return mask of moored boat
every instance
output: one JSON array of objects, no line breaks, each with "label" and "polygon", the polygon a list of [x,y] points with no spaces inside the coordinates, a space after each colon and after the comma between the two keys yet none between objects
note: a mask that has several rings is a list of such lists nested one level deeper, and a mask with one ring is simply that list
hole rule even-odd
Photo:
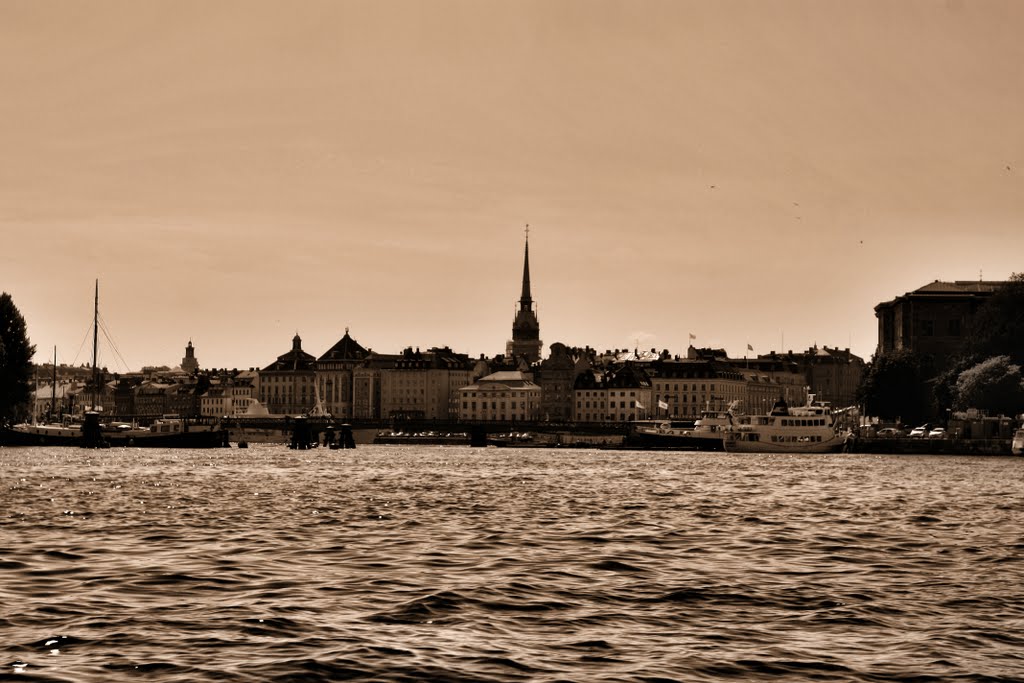
[{"label": "moored boat", "polygon": [[732,426],[733,416],[726,411],[717,411],[705,410],[699,419],[694,422],[675,421],[666,419],[640,422],[634,423],[627,439],[627,444],[633,448],[699,451],[722,451],[725,432]]},{"label": "moored boat", "polygon": [[735,423],[726,433],[724,441],[725,450],[730,452],[753,453],[821,453],[838,452],[844,449],[849,439],[849,433],[836,430],[835,415],[827,404],[815,402],[812,395],[805,406],[790,408],[784,400],[780,399],[768,414],[751,416]]},{"label": "moored boat", "polygon": [[469,434],[464,432],[451,433],[430,431],[420,432],[407,432],[391,430],[379,432],[373,439],[373,443],[377,445],[468,445],[470,441]]},{"label": "moored boat", "polygon": [[1013,435],[1011,443],[1011,453],[1014,455],[1024,455],[1024,428],[1016,430]]},{"label": "moored boat", "polygon": [[196,448],[213,448],[225,445],[227,433],[217,425],[192,424],[178,416],[166,416],[155,421],[149,427],[140,427],[122,423],[100,423],[97,414],[86,414],[86,421],[81,424],[19,424],[4,429],[0,434],[0,445],[9,446],[125,447]]},{"label": "moored boat", "polygon": [[94,448],[102,448],[114,446],[136,447],[189,448],[210,448],[228,445],[228,432],[219,425],[193,424],[175,415],[167,415],[155,421],[147,428],[125,423],[102,423],[96,394],[99,384],[97,353],[98,348],[99,302],[98,283],[97,279],[95,289],[93,328],[92,371],[92,407],[83,414],[83,423],[39,424],[22,423],[0,429],[0,446],[64,446]]}]

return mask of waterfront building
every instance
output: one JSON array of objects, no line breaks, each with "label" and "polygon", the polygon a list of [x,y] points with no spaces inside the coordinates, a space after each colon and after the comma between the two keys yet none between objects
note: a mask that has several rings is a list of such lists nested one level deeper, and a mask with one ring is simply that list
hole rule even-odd
[{"label": "waterfront building", "polygon": [[196,373],[199,368],[199,363],[195,356],[195,351],[191,340],[189,340],[185,349],[185,355],[181,362],[181,370],[190,375]]},{"label": "waterfront building", "polygon": [[587,355],[578,349],[570,349],[562,343],[551,344],[549,357],[541,361],[534,376],[534,380],[541,390],[541,403],[539,419],[552,422],[564,422],[572,419],[574,395],[573,391],[576,378],[591,367]]},{"label": "waterfront building", "polygon": [[248,414],[252,404],[257,403],[254,378],[256,377],[256,371],[246,371],[240,372],[236,371],[224,372],[217,378],[211,380],[208,390],[201,395],[200,402],[200,414],[205,417],[238,416]]},{"label": "waterfront building", "polygon": [[577,422],[624,422],[654,417],[656,406],[653,402],[653,390],[650,378],[646,372],[631,362],[620,367],[607,370],[590,369],[580,374],[574,383],[574,406],[572,419]]},{"label": "waterfront building", "polygon": [[168,391],[172,385],[157,381],[145,381],[133,388],[134,398],[134,417],[146,419],[156,419],[170,412],[168,404]]},{"label": "waterfront building", "polygon": [[243,415],[249,413],[253,404],[258,402],[258,382],[259,376],[255,369],[251,369],[234,374],[229,384],[231,401],[231,410],[229,415]]},{"label": "waterfront building", "polygon": [[140,375],[133,373],[117,377],[114,392],[114,414],[121,416],[133,416],[137,415],[136,400],[137,388],[145,381]]},{"label": "waterfront building", "polygon": [[538,419],[541,408],[542,388],[533,382],[522,371],[501,371],[481,378],[472,384],[458,389],[458,419],[462,421],[484,421],[497,422],[520,421],[534,421]]},{"label": "waterfront building", "polygon": [[744,377],[746,384],[746,392],[739,409],[749,414],[760,415],[767,415],[778,400],[782,399],[792,406],[805,406],[808,398],[808,387],[805,375],[797,364],[784,356],[769,356],[753,359],[730,359],[729,362],[735,371]]},{"label": "waterfront building", "polygon": [[346,328],[344,336],[315,362],[316,389],[324,409],[333,416],[343,419],[353,418],[353,393],[354,369],[368,356],[368,351],[353,339]]},{"label": "waterfront building", "polygon": [[851,353],[849,349],[830,348],[826,345],[820,348],[816,345],[802,353],[790,354],[786,357],[792,359],[803,373],[810,392],[814,394],[817,400],[829,402],[834,408],[852,406],[856,404],[856,393],[864,374],[865,364],[863,359]]},{"label": "waterfront building", "polygon": [[352,401],[353,419],[380,419],[382,415],[381,410],[381,378],[384,371],[394,367],[401,356],[395,354],[381,354],[370,351],[361,364],[352,369],[353,378]]},{"label": "waterfront building", "polygon": [[666,359],[653,362],[649,369],[654,396],[653,415],[686,419],[696,419],[705,410],[724,410],[737,401],[742,404],[748,399],[747,378],[725,359]]},{"label": "waterfront building", "polygon": [[209,387],[210,383],[206,376],[201,375],[193,379],[172,384],[167,391],[167,414],[177,415],[186,418],[194,418],[200,416],[201,402],[201,397]]},{"label": "waterfront building", "polygon": [[273,414],[299,415],[308,413],[315,406],[315,368],[316,358],[301,349],[301,339],[297,333],[292,341],[292,349],[278,357],[276,361],[259,372],[259,400]]},{"label": "waterfront building", "polygon": [[515,316],[512,328],[512,338],[506,345],[506,356],[513,359],[523,358],[530,364],[535,363],[540,360],[543,343],[540,338],[539,329],[539,322],[532,299],[530,283],[528,234],[524,252],[524,262],[521,295],[519,302],[519,307]]},{"label": "waterfront building", "polygon": [[[448,420],[458,418],[458,389],[471,383],[475,362],[464,354],[457,354],[447,347],[440,348],[436,347],[425,352],[409,347],[399,356],[379,365],[379,417],[387,419],[402,418]],[[373,378],[373,374],[359,373],[360,383]],[[360,393],[369,388],[371,395],[373,387],[360,386]],[[366,399],[360,397],[360,408],[364,407]]]},{"label": "waterfront building", "polygon": [[875,314],[878,321],[878,355],[901,350],[907,350],[933,355],[937,368],[944,368],[960,349],[973,314],[1000,288],[1005,285],[1006,281],[963,281],[945,282],[936,280],[913,291],[875,306]]},{"label": "waterfront building", "polygon": [[209,388],[201,397],[200,402],[200,414],[204,417],[218,418],[232,414],[232,402],[230,392],[230,388],[224,384],[217,383]]}]

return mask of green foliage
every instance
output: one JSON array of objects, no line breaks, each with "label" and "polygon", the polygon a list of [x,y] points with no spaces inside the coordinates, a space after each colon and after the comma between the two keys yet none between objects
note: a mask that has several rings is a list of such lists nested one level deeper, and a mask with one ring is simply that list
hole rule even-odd
[{"label": "green foliage", "polygon": [[975,314],[968,325],[963,357],[976,363],[991,358],[1004,355],[1009,357],[1010,361],[1017,364],[1024,364],[1024,273],[1011,275],[1006,285],[997,290]]},{"label": "green foliage", "polygon": [[931,419],[936,414],[930,381],[934,376],[934,362],[930,356],[907,350],[900,350],[877,356],[868,368],[858,392],[858,399],[868,415],[877,416],[887,420],[900,420],[905,424],[917,424]]},{"label": "green foliage", "polygon": [[[934,391],[939,412],[943,414],[948,409],[978,408],[994,414],[1013,414],[1004,410],[1013,403],[1012,380],[1007,378],[1011,365],[1024,365],[1024,272],[1014,275],[981,306],[968,323],[965,341],[959,356],[937,380]],[[978,382],[994,381],[999,384],[988,389]],[[966,384],[960,384],[962,374],[973,370],[965,379]],[[991,392],[991,399],[985,396]]]},{"label": "green foliage", "polygon": [[991,415],[1015,415],[1024,411],[1024,386],[1022,382],[1021,367],[1011,362],[1009,356],[1003,355],[990,358],[966,369],[959,374],[956,384],[955,405],[957,409],[977,408]]},{"label": "green foliage", "polygon": [[958,401],[959,391],[956,385],[962,372],[977,364],[972,358],[963,357],[953,361],[951,365],[936,378],[933,391],[938,414],[945,415],[951,410],[960,410]]},{"label": "green foliage", "polygon": [[24,319],[15,305],[10,295],[5,292],[0,295],[0,424],[20,421],[28,416],[31,391],[32,363],[35,347],[29,343]]}]

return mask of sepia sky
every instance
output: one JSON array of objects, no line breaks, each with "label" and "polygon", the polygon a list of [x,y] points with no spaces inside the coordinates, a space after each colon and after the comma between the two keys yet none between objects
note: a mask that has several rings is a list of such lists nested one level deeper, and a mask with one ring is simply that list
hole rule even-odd
[{"label": "sepia sky", "polygon": [[544,342],[611,348],[654,347],[684,354],[691,332],[699,345],[725,348],[732,356],[829,344],[870,358],[877,340],[873,306],[937,279],[1004,279],[1024,266],[1024,2],[967,1],[528,1],[140,2],[0,0],[0,288],[12,294],[38,347],[36,361],[88,362],[94,279],[100,279],[100,314],[120,355],[101,346],[101,363],[116,371],[179,362],[190,338],[202,367],[266,367],[301,334],[304,349],[318,357],[346,332],[378,352],[442,345],[473,355],[503,353],[520,289],[524,227],[529,222],[532,284]]}]

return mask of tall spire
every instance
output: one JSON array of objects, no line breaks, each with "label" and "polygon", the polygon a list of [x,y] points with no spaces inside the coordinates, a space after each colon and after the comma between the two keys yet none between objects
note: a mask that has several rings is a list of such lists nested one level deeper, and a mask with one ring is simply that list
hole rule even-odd
[{"label": "tall spire", "polygon": [[513,324],[512,339],[506,346],[506,353],[511,358],[524,358],[531,363],[540,360],[542,343],[539,337],[539,322],[535,311],[531,294],[529,268],[529,226],[527,223],[525,232],[526,236],[521,297]]},{"label": "tall spire", "polygon": [[522,292],[520,302],[522,308],[530,308],[532,305],[532,300],[530,286],[529,263],[529,245],[528,241],[529,227],[527,223],[525,231],[526,236],[524,256],[524,263],[522,287]]}]

